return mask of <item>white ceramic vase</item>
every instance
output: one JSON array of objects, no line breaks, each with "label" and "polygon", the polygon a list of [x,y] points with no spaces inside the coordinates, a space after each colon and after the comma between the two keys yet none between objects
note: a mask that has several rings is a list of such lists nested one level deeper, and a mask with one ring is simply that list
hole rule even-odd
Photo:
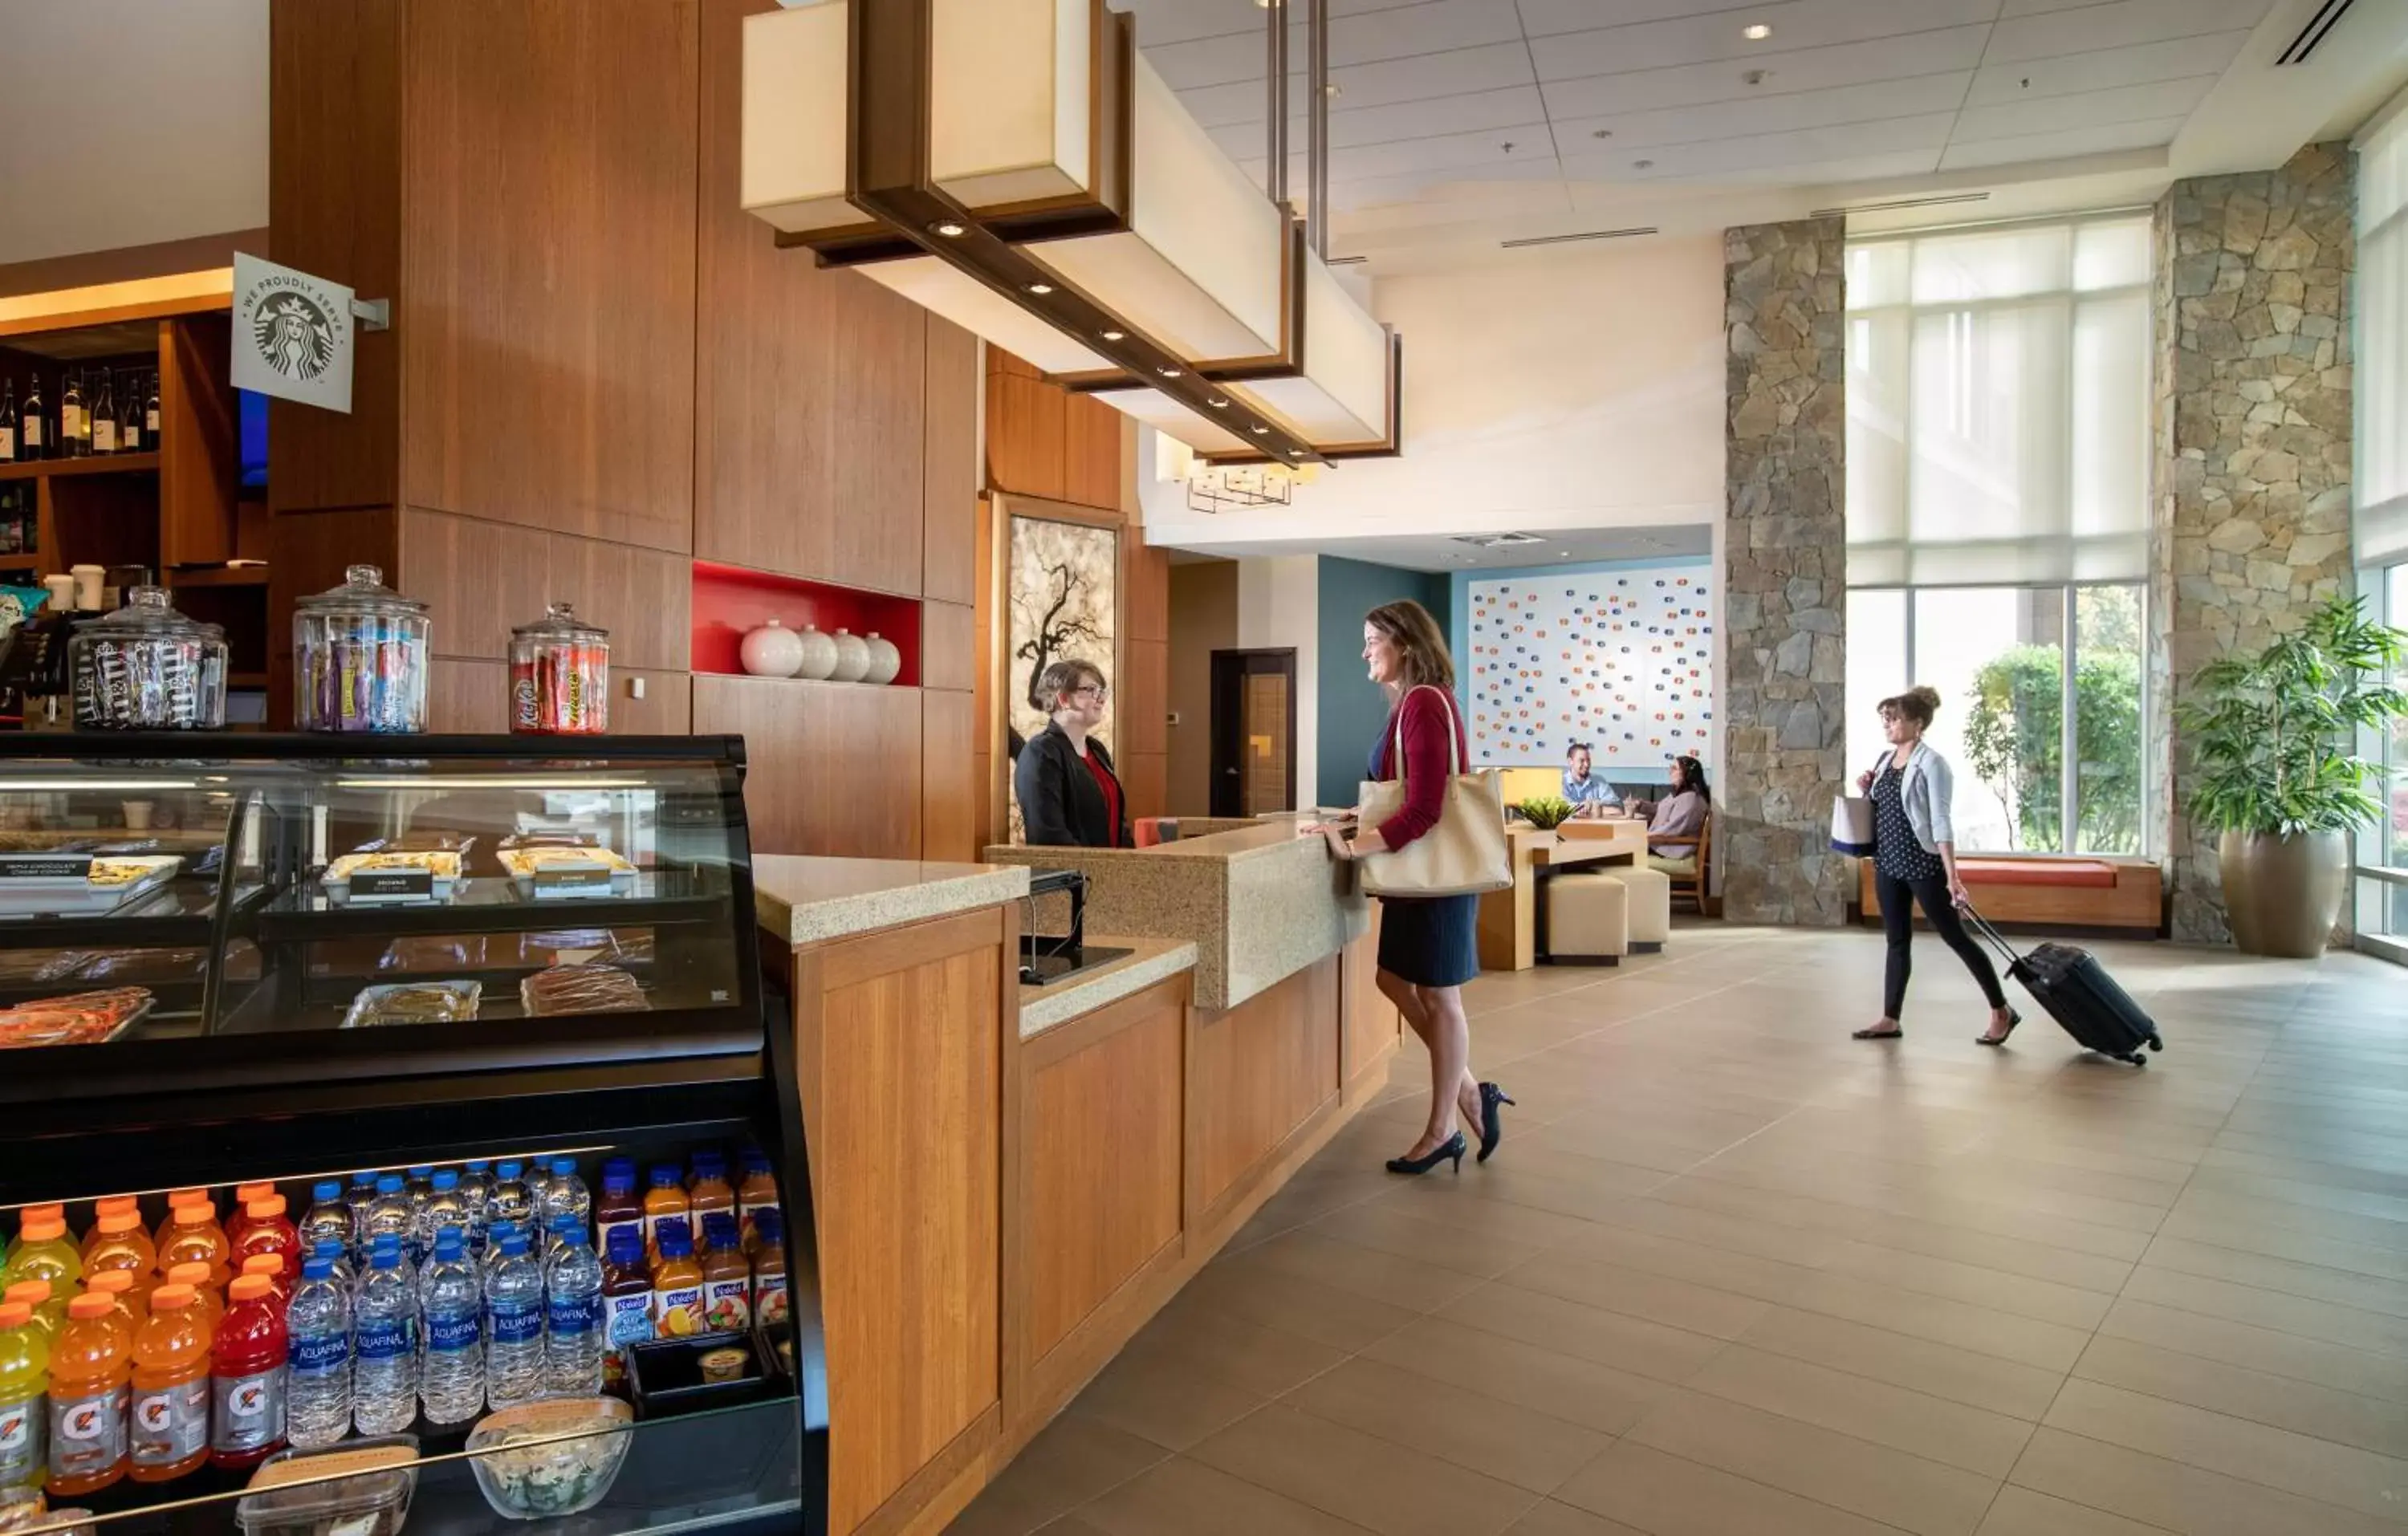
[{"label": "white ceramic vase", "polygon": [[901,658],[898,647],[876,632],[870,632],[865,637],[870,658],[869,665],[863,681],[868,683],[882,685],[892,683],[900,672]]},{"label": "white ceramic vase", "polygon": [[747,673],[758,676],[785,678],[794,676],[803,658],[804,645],[799,636],[781,625],[779,620],[772,618],[743,635],[739,652],[741,663]]},{"label": "white ceramic vase", "polygon": [[861,681],[869,670],[871,660],[870,649],[861,638],[852,635],[848,629],[838,628],[833,637],[838,663],[831,676],[833,681],[850,682]]},{"label": "white ceramic vase", "polygon": [[800,644],[800,663],[796,676],[812,681],[827,681],[837,672],[838,658],[838,647],[832,638],[807,624],[797,637]]}]

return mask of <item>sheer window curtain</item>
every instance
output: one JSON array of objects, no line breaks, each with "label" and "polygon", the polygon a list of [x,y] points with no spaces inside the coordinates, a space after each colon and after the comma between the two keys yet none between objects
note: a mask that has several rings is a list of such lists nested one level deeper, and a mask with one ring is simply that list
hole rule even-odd
[{"label": "sheer window curtain", "polygon": [[1942,232],[1852,241],[1848,253],[1848,582],[1854,587],[2026,584],[2145,580],[2148,563],[2149,223],[2143,214],[1956,233]]},{"label": "sheer window curtain", "polygon": [[2358,260],[2354,294],[2358,319],[2355,385],[2357,391],[2355,553],[2358,566],[2371,568],[2408,561],[2408,93],[2403,93],[2358,137]]}]

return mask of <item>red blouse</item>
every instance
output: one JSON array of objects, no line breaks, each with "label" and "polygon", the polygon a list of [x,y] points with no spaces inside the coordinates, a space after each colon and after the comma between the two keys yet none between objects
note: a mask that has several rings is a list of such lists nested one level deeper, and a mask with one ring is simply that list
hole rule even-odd
[{"label": "red blouse", "polygon": [[[1437,823],[1443,805],[1448,779],[1468,768],[1467,745],[1459,711],[1451,693],[1432,686],[1410,690],[1392,714],[1373,755],[1374,777],[1383,782],[1396,779],[1396,767],[1390,760],[1401,716],[1407,797],[1403,808],[1378,827],[1382,841],[1390,849],[1402,847],[1423,836]],[[1449,720],[1454,722],[1455,751],[1449,751]]]},{"label": "red blouse", "polygon": [[1107,824],[1110,830],[1108,846],[1119,847],[1123,817],[1123,792],[1114,775],[1098,761],[1092,752],[1082,751],[1081,758],[1103,797],[1107,807]]}]

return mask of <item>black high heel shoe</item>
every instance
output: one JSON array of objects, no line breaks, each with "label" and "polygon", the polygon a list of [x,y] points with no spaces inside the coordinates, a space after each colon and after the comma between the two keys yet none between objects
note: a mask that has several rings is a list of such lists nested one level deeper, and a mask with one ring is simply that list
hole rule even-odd
[{"label": "black high heel shoe", "polygon": [[1976,1036],[1974,1041],[1978,1044],[1996,1048],[2005,1044],[2016,1026],[2022,1022],[2019,1012],[2011,1007],[2007,1010],[2009,1016],[2006,1028],[1994,1038],[1986,1034]]},{"label": "black high heel shoe", "polygon": [[1500,1085],[1491,1081],[1478,1084],[1481,1110],[1479,1132],[1479,1149],[1475,1160],[1484,1164],[1501,1142],[1502,1135],[1500,1106],[1514,1105],[1515,1101],[1502,1090]]},{"label": "black high heel shoe", "polygon": [[1388,1159],[1385,1165],[1387,1170],[1393,1173],[1411,1175],[1424,1174],[1442,1161],[1451,1161],[1456,1173],[1460,1172],[1460,1162],[1467,1150],[1466,1139],[1459,1130],[1443,1142],[1420,1158],[1399,1157]]}]

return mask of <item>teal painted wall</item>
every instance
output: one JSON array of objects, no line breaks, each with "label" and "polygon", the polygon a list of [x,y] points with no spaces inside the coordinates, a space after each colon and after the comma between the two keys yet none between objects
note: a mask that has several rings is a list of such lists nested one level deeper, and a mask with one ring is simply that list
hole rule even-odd
[{"label": "teal painted wall", "polygon": [[1453,646],[1457,644],[1453,587],[1446,573],[1422,572],[1324,555],[1318,565],[1319,687],[1317,718],[1318,783],[1311,788],[1319,806],[1353,806],[1370,746],[1386,723],[1388,707],[1382,690],[1366,679],[1361,660],[1363,614],[1383,604],[1403,598],[1417,600],[1431,611]]}]

